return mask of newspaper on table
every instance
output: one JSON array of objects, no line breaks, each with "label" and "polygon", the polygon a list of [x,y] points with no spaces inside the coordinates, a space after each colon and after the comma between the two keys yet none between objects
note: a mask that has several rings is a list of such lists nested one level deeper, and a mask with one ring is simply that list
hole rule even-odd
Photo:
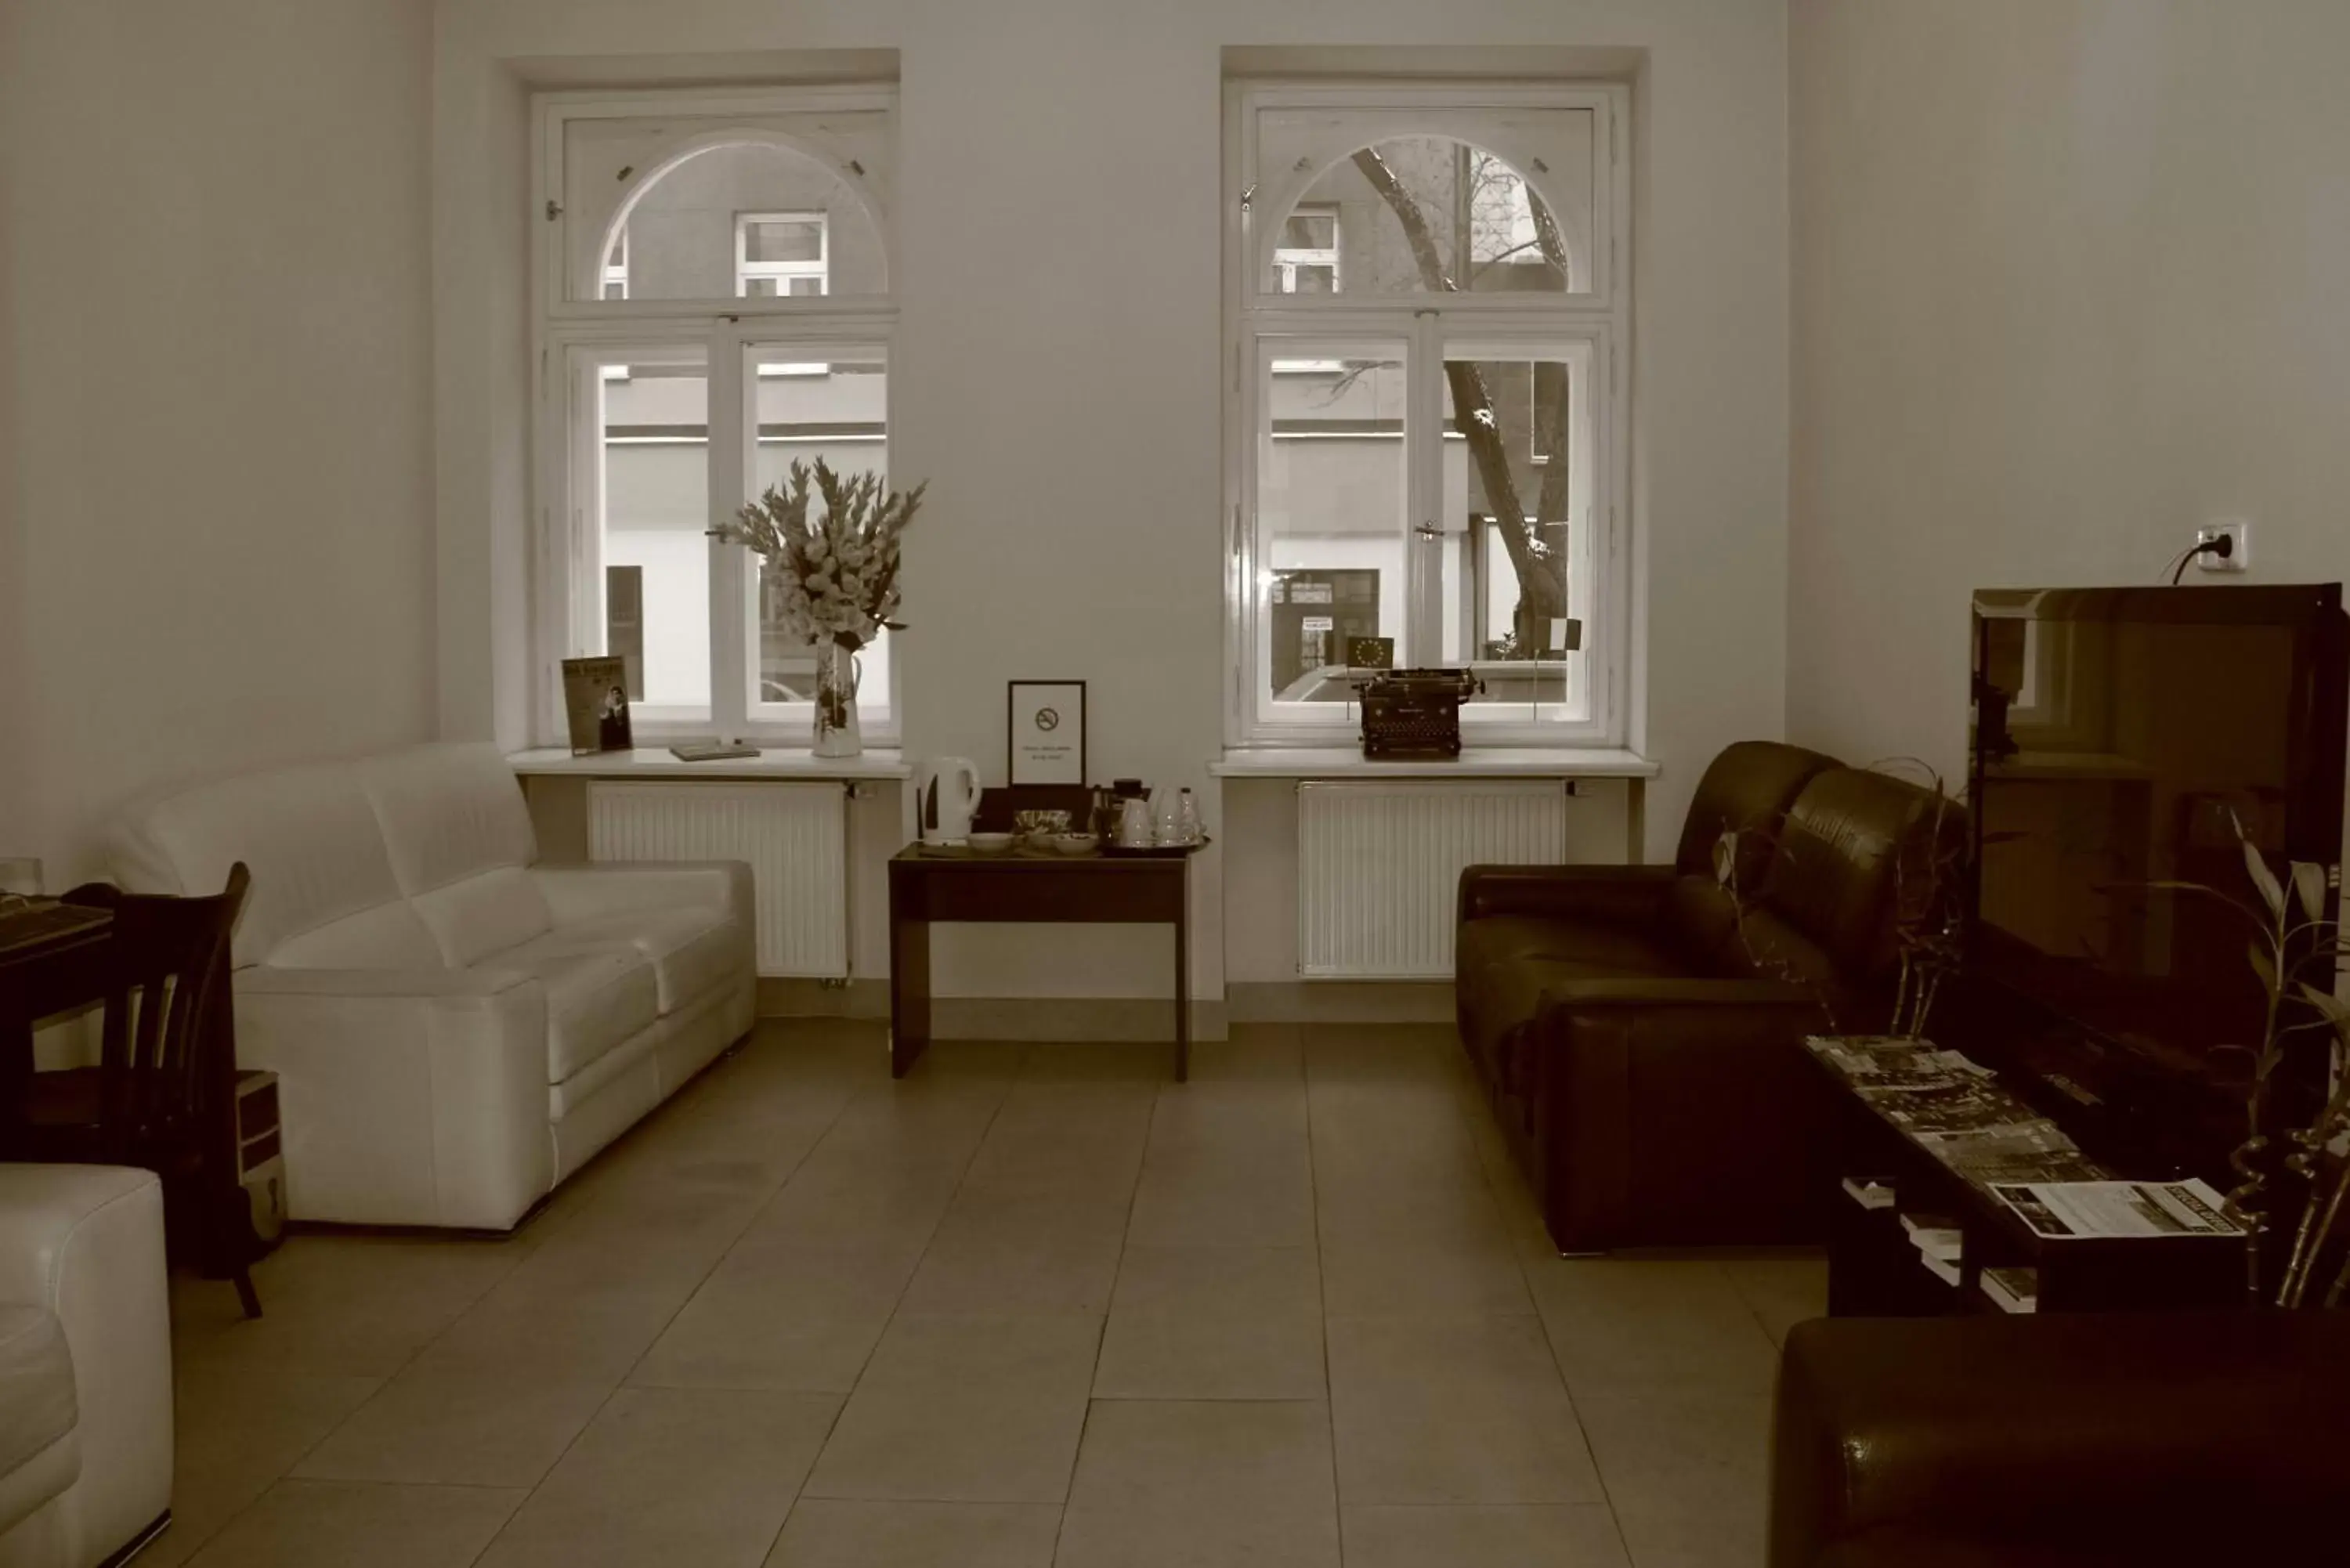
[{"label": "newspaper on table", "polygon": [[2104,1180],[1999,1184],[1990,1190],[2021,1217],[2036,1236],[2056,1240],[2130,1237],[2239,1235],[2240,1228],[2223,1213],[2221,1196],[2199,1179],[2167,1182]]},{"label": "newspaper on table", "polygon": [[1991,1070],[1974,1063],[1960,1053],[1939,1048],[1927,1042],[1887,1036],[1810,1036],[1805,1045],[1836,1072],[1862,1090],[1930,1088],[1991,1075]]}]

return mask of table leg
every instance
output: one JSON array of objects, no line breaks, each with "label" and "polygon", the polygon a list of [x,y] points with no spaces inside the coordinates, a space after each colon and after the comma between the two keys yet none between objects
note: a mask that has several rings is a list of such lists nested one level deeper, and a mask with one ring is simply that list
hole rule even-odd
[{"label": "table leg", "polygon": [[1175,926],[1175,981],[1176,1082],[1188,1082],[1191,1005],[1190,992],[1188,880],[1187,876],[1183,881]]},{"label": "table leg", "polygon": [[930,940],[931,926],[928,920],[893,917],[891,927],[891,1076],[903,1077],[931,1042]]}]

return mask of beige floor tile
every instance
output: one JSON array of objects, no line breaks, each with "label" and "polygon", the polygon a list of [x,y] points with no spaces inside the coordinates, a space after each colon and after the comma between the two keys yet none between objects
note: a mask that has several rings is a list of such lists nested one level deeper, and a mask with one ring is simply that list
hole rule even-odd
[{"label": "beige floor tile", "polygon": [[1062,1518],[1062,1509],[1051,1504],[960,1503],[906,1501],[864,1501],[802,1498],[794,1507],[785,1529],[766,1560],[765,1568],[1050,1568]]},{"label": "beige floor tile", "polygon": [[1190,1067],[1190,1083],[1177,1088],[1191,1088],[1243,1081],[1289,1081],[1302,1083],[1304,1071],[1303,1045],[1296,1025],[1283,1023],[1240,1023],[1232,1025],[1226,1041],[1193,1041]]},{"label": "beige floor tile", "polygon": [[1060,1568],[1168,1568],[1245,1562],[1336,1566],[1339,1549],[1327,1407],[1319,1401],[1101,1401],[1092,1407],[1055,1560]]},{"label": "beige floor tile", "polygon": [[1776,1372],[1773,1341],[1718,1262],[1710,1259],[1553,1259],[1530,1265],[1529,1277],[1567,1385],[1578,1399],[1587,1393],[1654,1393],[1679,1391],[1768,1393]]},{"label": "beige floor tile", "polygon": [[906,1290],[901,1311],[925,1314],[1070,1314],[1097,1315],[1107,1311],[1118,1268],[1124,1213],[1122,1207],[1086,1204],[1011,1205],[950,1213],[943,1220]]},{"label": "beige floor tile", "polygon": [[1603,1500],[1588,1451],[1535,1317],[1504,1316],[1432,1318],[1332,1318],[1327,1326],[1332,1402],[1342,1493],[1349,1505],[1581,1503]]},{"label": "beige floor tile", "polygon": [[1325,1310],[1332,1316],[1424,1316],[1531,1314],[1534,1312],[1515,1250],[1500,1241],[1387,1244],[1338,1239],[1322,1248]]},{"label": "beige floor tile", "polygon": [[1064,1501],[1082,1426],[1102,1320],[1090,1316],[924,1317],[902,1313],[893,1320],[843,1412],[806,1489],[809,1496],[961,1501],[1058,1502]]},{"label": "beige floor tile", "polygon": [[1620,1528],[1638,1568],[1750,1568],[1763,1562],[1767,1523],[1771,1406],[1768,1397],[1593,1397],[1580,1398],[1577,1405]]},{"label": "beige floor tile", "polygon": [[1097,1399],[1321,1399],[1326,1393],[1319,1282],[1311,1249],[1165,1248],[1128,1246],[1122,1256],[1093,1388]]},{"label": "beige floor tile", "polygon": [[207,1361],[333,1376],[388,1377],[526,1260],[528,1247],[492,1242],[442,1242],[403,1237],[295,1235],[253,1271],[265,1315],[246,1320],[228,1282],[174,1279],[174,1361],[183,1366]]},{"label": "beige floor tile", "polygon": [[226,1522],[265,1493],[289,1468],[384,1386],[380,1377],[326,1376],[214,1360],[178,1366],[175,1376],[175,1441],[172,1527],[138,1559],[143,1565],[182,1563]]},{"label": "beige floor tile", "polygon": [[432,1371],[412,1366],[389,1384],[306,1457],[291,1473],[305,1479],[531,1487],[538,1483],[612,1391],[609,1383],[482,1371]]},{"label": "beige floor tile", "polygon": [[1401,1165],[1378,1171],[1326,1173],[1317,1160],[1315,1179],[1318,1234],[1322,1243],[1401,1247],[1427,1245],[1503,1245],[1509,1239],[1486,1182],[1475,1168],[1417,1171]]},{"label": "beige floor tile", "polygon": [[192,1561],[200,1568],[466,1568],[525,1495],[521,1490],[472,1486],[390,1485],[346,1481],[287,1480],[276,1485],[211,1542]]},{"label": "beige floor tile", "polygon": [[1629,1561],[1610,1510],[1604,1502],[1580,1505],[1471,1507],[1348,1507],[1342,1513],[1347,1568],[1628,1568]]},{"label": "beige floor tile", "polygon": [[757,1388],[847,1394],[852,1387],[915,1268],[906,1250],[894,1252],[802,1247],[761,1238],[743,1241],[685,1304],[627,1377],[633,1386]]},{"label": "beige floor tile", "polygon": [[835,1396],[733,1390],[623,1388],[604,1407],[481,1558],[482,1568],[588,1568],[596,1564],[755,1568],[775,1539],[841,1404]]},{"label": "beige floor tile", "polygon": [[1161,1154],[1155,1147],[1146,1159],[1132,1204],[1128,1232],[1128,1244],[1165,1246],[1302,1247],[1315,1242],[1315,1189],[1305,1147],[1301,1138],[1278,1145],[1253,1146],[1242,1152],[1192,1148]]},{"label": "beige floor tile", "polygon": [[1827,1262],[1824,1256],[1806,1254],[1730,1259],[1723,1262],[1724,1272],[1775,1345],[1783,1343],[1787,1331],[1797,1323],[1827,1314]]},{"label": "beige floor tile", "polygon": [[536,1374],[541,1379],[617,1383],[638,1363],[695,1291],[694,1280],[679,1276],[654,1279],[642,1285],[605,1283],[574,1287],[519,1276],[500,1286],[419,1355],[411,1369],[449,1376]]}]

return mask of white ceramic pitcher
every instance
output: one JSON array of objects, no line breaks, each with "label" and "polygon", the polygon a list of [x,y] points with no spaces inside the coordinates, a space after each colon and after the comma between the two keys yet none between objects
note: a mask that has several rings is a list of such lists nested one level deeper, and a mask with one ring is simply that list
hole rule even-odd
[{"label": "white ceramic pitcher", "polygon": [[924,842],[956,846],[966,842],[983,793],[978,771],[972,760],[957,757],[941,757],[925,762],[918,777],[918,819]]}]

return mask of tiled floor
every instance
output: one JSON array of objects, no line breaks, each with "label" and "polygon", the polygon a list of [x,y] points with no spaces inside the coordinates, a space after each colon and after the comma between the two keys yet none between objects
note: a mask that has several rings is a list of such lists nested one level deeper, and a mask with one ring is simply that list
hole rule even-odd
[{"label": "tiled floor", "polygon": [[1683,1568],[1761,1563],[1768,1397],[1776,1334],[1821,1306],[1823,1270],[1805,1257],[1561,1261],[1553,1255],[1444,1028],[1263,1027],[1198,1050],[1192,1083],[1174,1086],[1159,1048],[941,1044],[907,1082],[890,1083],[876,1026],[774,1023],[605,1156],[511,1241],[304,1235],[255,1271],[268,1315],[243,1323],[225,1284],[178,1282],[179,1521],[141,1564],[712,1568],[1130,1568],[1215,1563]]}]

